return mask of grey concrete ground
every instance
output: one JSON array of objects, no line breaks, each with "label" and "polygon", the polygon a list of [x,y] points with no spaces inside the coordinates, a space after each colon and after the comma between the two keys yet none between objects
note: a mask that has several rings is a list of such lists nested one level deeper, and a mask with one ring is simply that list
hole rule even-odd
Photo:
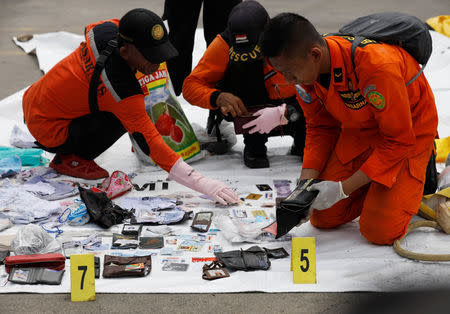
[{"label": "grey concrete ground", "polygon": [[[35,294],[0,294],[0,313],[32,312],[87,313],[99,312],[122,313],[126,312],[203,313],[209,312],[228,313],[274,313],[349,313],[351,309],[358,308],[368,300],[377,297],[381,294],[365,293],[284,293],[276,294],[245,293],[239,294],[105,294],[97,295],[97,301],[85,303],[70,303],[70,295],[62,294],[43,295]],[[163,0],[79,0],[75,1],[61,0],[0,0],[0,99],[6,97],[39,79],[42,74],[38,69],[35,58],[24,53],[12,43],[11,38],[18,35],[49,32],[62,30],[81,34],[84,25],[98,20],[121,16],[131,8],[140,7],[148,8],[159,14],[163,11]],[[272,16],[278,13],[287,11],[296,12],[309,18],[317,27],[320,32],[331,32],[337,30],[340,25],[358,16],[380,11],[401,11],[416,15],[424,20],[435,15],[450,14],[450,0],[379,0],[375,1],[359,0],[340,0],[336,1],[316,0],[260,0]]]}]

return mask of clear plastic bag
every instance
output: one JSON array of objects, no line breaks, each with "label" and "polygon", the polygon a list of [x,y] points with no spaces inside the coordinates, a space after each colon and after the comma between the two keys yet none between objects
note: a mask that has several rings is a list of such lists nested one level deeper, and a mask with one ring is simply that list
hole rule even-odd
[{"label": "clear plastic bag", "polygon": [[39,226],[30,224],[20,228],[17,233],[11,244],[12,251],[17,255],[43,254],[48,253],[61,253],[61,245]]}]

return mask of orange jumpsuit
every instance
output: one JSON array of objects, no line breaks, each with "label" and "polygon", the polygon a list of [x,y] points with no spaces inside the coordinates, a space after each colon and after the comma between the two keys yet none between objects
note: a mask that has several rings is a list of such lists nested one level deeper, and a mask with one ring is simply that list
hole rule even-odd
[{"label": "orange jumpsuit", "polygon": [[423,73],[408,87],[404,86],[420,69],[419,65],[409,54],[399,47],[367,40],[356,49],[355,59],[357,82],[351,60],[351,38],[332,36],[325,38],[330,52],[331,60],[331,76],[328,90],[317,81],[313,85],[297,87],[301,105],[307,122],[307,132],[303,168],[311,168],[320,171],[320,180],[343,181],[360,169],[373,181],[356,190],[346,199],[340,201],[328,209],[313,212],[310,222],[318,228],[332,228],[346,223],[359,216],[360,232],[371,242],[379,244],[390,244],[404,234],[412,216],[417,213],[422,196],[426,170],[437,131],[438,118],[433,93]]},{"label": "orange jumpsuit", "polygon": [[[88,25],[85,32],[86,41],[81,43],[77,49],[57,64],[45,75],[25,92],[23,99],[23,108],[25,121],[29,130],[39,143],[47,147],[57,147],[65,142],[68,136],[70,122],[74,119],[90,114],[88,98],[89,84],[101,47],[96,47],[101,43],[98,38],[99,31],[106,36],[116,37],[119,20],[115,19]],[[108,68],[102,72],[98,89],[98,102],[99,110],[113,113],[120,121],[130,134],[140,133],[148,146],[151,158],[164,170],[169,171],[174,163],[180,158],[163,140],[146,112],[143,94],[138,81],[134,74],[119,56],[114,57],[119,61],[115,64],[107,64]]]},{"label": "orange jumpsuit", "polygon": [[[209,109],[217,109],[215,101],[220,91],[215,85],[224,78],[229,62],[230,58],[239,58],[243,61],[250,58],[255,54],[250,53],[238,54],[232,51],[224,39],[219,34],[208,47],[198,64],[188,77],[185,80],[183,86],[183,96],[187,101],[193,105]],[[283,76],[273,68],[267,61],[264,66],[265,84],[266,90],[270,99],[284,99],[292,97],[296,95],[295,85],[286,83]]]}]

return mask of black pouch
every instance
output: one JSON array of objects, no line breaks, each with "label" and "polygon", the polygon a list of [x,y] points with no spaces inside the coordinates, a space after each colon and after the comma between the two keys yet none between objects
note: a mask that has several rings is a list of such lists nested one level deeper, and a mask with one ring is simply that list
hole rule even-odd
[{"label": "black pouch", "polygon": [[271,258],[277,259],[282,258],[289,256],[289,255],[285,249],[281,247],[282,248],[271,249],[263,248],[267,253],[268,257]]},{"label": "black pouch", "polygon": [[307,188],[313,184],[321,181],[322,180],[310,179],[305,179],[300,181],[292,193],[285,199],[280,202],[280,206],[276,209],[277,233],[276,237],[277,239],[286,234],[302,220],[307,217],[311,204],[318,195],[319,191],[308,191]]},{"label": "black pouch", "polygon": [[91,221],[95,223],[104,228],[108,228],[114,225],[122,223],[124,219],[133,217],[134,215],[129,211],[125,210],[120,207],[116,205],[108,198],[106,193],[103,192],[97,193],[90,190],[79,187],[79,192],[81,198],[85,204],[88,212],[91,218]]},{"label": "black pouch", "polygon": [[266,270],[270,268],[271,264],[266,251],[257,246],[253,246],[246,250],[237,250],[219,253],[215,253],[215,255],[218,259],[221,262],[229,269],[250,271],[251,270]]},{"label": "black pouch", "polygon": [[139,240],[139,248],[142,249],[159,249],[164,247],[164,237],[159,236],[157,237],[140,237]]},{"label": "black pouch", "polygon": [[115,233],[113,233],[112,244],[111,249],[135,249],[137,248],[139,243],[137,235],[127,235]]}]

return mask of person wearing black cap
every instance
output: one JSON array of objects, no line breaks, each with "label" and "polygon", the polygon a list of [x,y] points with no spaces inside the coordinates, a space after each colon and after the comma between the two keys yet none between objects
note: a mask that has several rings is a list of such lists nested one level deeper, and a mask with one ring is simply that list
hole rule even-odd
[{"label": "person wearing black cap", "polygon": [[151,11],[144,9],[132,9],[120,19],[107,20],[88,25],[85,29],[85,41],[73,52],[57,64],[45,75],[25,92],[23,99],[24,120],[29,130],[36,140],[36,144],[45,150],[57,154],[49,165],[61,174],[88,179],[97,179],[108,177],[108,172],[96,164],[94,159],[116,142],[126,132],[130,133],[144,153],[145,152],[163,169],[170,173],[169,177],[182,184],[209,196],[222,203],[232,203],[240,201],[238,196],[228,187],[219,181],[206,178],[184,162],[182,158],[165,143],[146,112],[143,92],[136,77],[136,71],[149,75],[157,70],[160,63],[177,55],[177,52],[168,39],[167,31],[160,17]]},{"label": "person wearing black cap", "polygon": [[167,65],[176,96],[181,94],[183,82],[190,73],[192,69],[192,54],[194,45],[195,33],[202,5],[203,3],[203,22],[204,36],[207,46],[210,44],[219,33],[223,32],[226,27],[229,14],[233,7],[242,2],[242,0],[189,0],[185,1],[173,0],[165,0],[163,19],[167,20],[169,28],[169,39],[179,52],[178,56],[168,61]]},{"label": "person wearing black cap", "polygon": [[215,38],[204,54],[196,67],[186,79],[183,86],[183,97],[193,105],[215,110],[226,120],[234,120],[238,123],[236,118],[254,112],[256,108],[261,109],[254,113],[257,118],[251,122],[243,125],[246,130],[244,134],[244,164],[250,168],[263,168],[270,167],[265,144],[269,136],[288,134],[294,136],[294,144],[291,153],[302,156],[305,139],[305,122],[302,111],[298,103],[295,85],[286,83],[284,77],[278,72],[262,57],[258,41],[269,19],[268,13],[262,5],[255,1],[245,1],[234,7],[230,14],[226,30]]}]

